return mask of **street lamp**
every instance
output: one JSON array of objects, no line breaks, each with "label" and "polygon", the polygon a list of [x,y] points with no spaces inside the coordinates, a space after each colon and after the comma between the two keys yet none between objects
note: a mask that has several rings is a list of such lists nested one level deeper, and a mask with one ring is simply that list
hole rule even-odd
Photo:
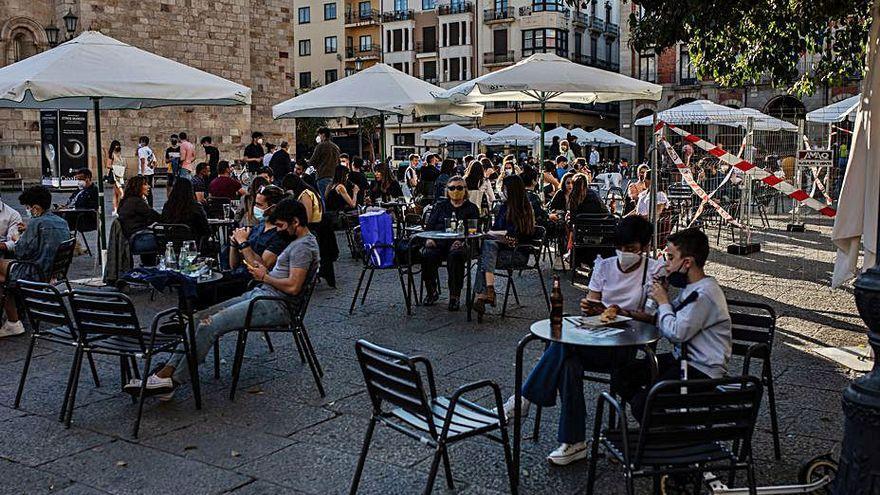
[{"label": "street lamp", "polygon": [[362,70],[363,66],[363,61],[361,57],[357,57],[354,62],[355,66],[355,71],[358,72]]},{"label": "street lamp", "polygon": [[49,46],[53,48],[58,45],[58,38],[60,30],[53,21],[50,25],[45,28],[45,31],[47,38]]},{"label": "street lamp", "polygon": [[62,18],[68,35],[68,39],[72,38],[73,35],[77,28],[78,20],[78,16],[72,13],[72,7],[66,15]]},{"label": "street lamp", "polygon": [[519,124],[518,118],[518,114],[519,112],[522,108],[522,103],[518,101],[514,101],[516,102],[513,102],[513,107],[515,111],[515,123]]}]

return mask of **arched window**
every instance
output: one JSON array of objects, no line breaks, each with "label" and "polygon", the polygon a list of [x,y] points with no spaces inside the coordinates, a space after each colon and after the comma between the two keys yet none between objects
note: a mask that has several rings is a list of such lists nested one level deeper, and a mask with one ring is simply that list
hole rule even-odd
[{"label": "arched window", "polygon": [[803,103],[798,99],[788,95],[781,95],[769,101],[764,109],[764,113],[777,118],[791,122],[796,124],[800,120],[805,118],[806,113],[806,109]]},{"label": "arched window", "polygon": [[24,28],[19,28],[14,31],[11,37],[11,52],[8,57],[8,63],[14,63],[23,60],[37,53],[38,51],[35,37],[32,32]]},{"label": "arched window", "polygon": [[[651,126],[636,126],[636,141],[637,145],[636,154],[636,162],[641,163],[645,161],[647,157],[646,155],[647,151],[651,145],[652,138],[651,137]],[[652,115],[652,110],[647,108],[640,111],[636,114],[635,120]]]}]

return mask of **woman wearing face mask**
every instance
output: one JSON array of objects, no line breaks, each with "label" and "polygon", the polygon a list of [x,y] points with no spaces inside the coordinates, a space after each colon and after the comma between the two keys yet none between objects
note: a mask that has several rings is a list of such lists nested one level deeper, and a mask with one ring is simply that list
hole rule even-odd
[{"label": "woman wearing face mask", "polygon": [[269,224],[266,220],[275,206],[283,200],[286,196],[283,190],[276,186],[269,185],[262,187],[255,196],[254,203],[252,207],[254,216],[257,221],[253,227],[235,229],[230,239],[229,258],[229,266],[234,275],[249,278],[247,268],[242,261],[246,261],[253,266],[264,266],[271,270],[274,266],[278,256],[288,244],[290,239],[279,233],[274,224]]},{"label": "woman wearing face mask", "polygon": [[168,198],[162,209],[160,223],[188,225],[198,245],[201,246],[203,241],[211,234],[206,213],[203,207],[196,201],[192,183],[188,178],[178,178],[172,188]]},{"label": "woman wearing face mask", "polygon": [[[555,406],[557,393],[561,399],[559,425],[557,438],[561,445],[547,456],[552,465],[565,465],[587,457],[586,432],[585,428],[586,408],[583,387],[583,371],[611,373],[629,363],[635,355],[636,349],[601,350],[596,348],[570,347],[553,343],[546,351],[523,385],[522,392],[523,418],[527,415],[530,404],[535,403],[545,407]],[[589,285],[589,293],[580,303],[585,314],[593,315],[612,305],[622,308],[620,314],[641,311],[653,280],[663,269],[662,263],[647,256],[653,229],[648,221],[640,217],[629,217],[622,220],[618,226],[615,237],[616,255],[596,262]],[[515,407],[512,396],[504,406],[505,417],[511,418]]]},{"label": "woman wearing face mask", "polygon": [[270,185],[268,180],[264,177],[260,176],[255,176],[251,182],[246,195],[243,197],[242,208],[237,211],[235,220],[240,227],[253,227],[258,222],[253,213],[254,202],[257,194],[264,187]]},{"label": "woman wearing face mask", "polygon": [[120,199],[122,198],[124,185],[124,177],[126,169],[126,165],[122,153],[121,145],[119,141],[113,140],[108,149],[108,171],[112,179],[114,185],[113,189],[114,193],[113,198],[113,208],[112,215],[116,216]]}]

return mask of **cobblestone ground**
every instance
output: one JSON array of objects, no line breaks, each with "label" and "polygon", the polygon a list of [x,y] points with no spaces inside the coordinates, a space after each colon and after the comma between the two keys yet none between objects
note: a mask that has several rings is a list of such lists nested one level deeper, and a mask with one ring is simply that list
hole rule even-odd
[{"label": "cobblestone ground", "polygon": [[[245,357],[239,395],[233,403],[228,400],[233,338],[224,338],[221,379],[214,380],[209,362],[201,371],[205,407],[195,410],[188,386],[181,389],[171,403],[146,402],[139,441],[129,437],[137,408],[119,390],[119,366],[112,360],[99,360],[100,388],[83,372],[72,428],[64,429],[57,419],[72,354],[68,349],[39,344],[20,410],[11,408],[27,345],[25,336],[2,340],[0,348],[0,493],[225,493],[248,494],[291,493],[346,493],[369,418],[368,403],[352,346],[359,337],[409,353],[423,354],[432,360],[441,393],[451,393],[458,385],[487,377],[500,383],[505,397],[513,392],[515,346],[532,321],[546,316],[535,276],[523,275],[517,282],[523,306],[514,305],[505,319],[492,314],[483,325],[466,322],[463,313],[449,314],[443,306],[416,309],[407,317],[395,275],[378,274],[366,303],[349,316],[347,311],[360,266],[343,254],[338,265],[339,288],[318,287],[306,320],[325,373],[326,398],[320,399],[309,372],[288,339],[275,338],[275,353],[269,353],[263,340],[253,336]],[[762,412],[755,440],[760,482],[794,483],[800,463],[822,452],[838,453],[842,431],[841,392],[856,375],[812,352],[816,347],[864,344],[864,328],[856,313],[851,291],[827,288],[834,255],[827,235],[831,226],[811,222],[808,233],[790,235],[785,232],[785,217],[773,217],[770,228],[753,236],[763,243],[763,252],[743,258],[725,254],[726,232],[712,255],[709,271],[719,278],[729,298],[766,302],[778,310],[779,327],[773,351],[783,454],[781,462],[773,459],[766,407]],[[382,427],[376,432],[360,493],[407,494],[421,492],[430,466],[430,449]],[[555,447],[556,410],[545,412],[539,441],[523,441],[522,493],[582,493],[586,479],[586,463],[551,469],[543,458]],[[455,445],[450,453],[457,494],[507,493],[502,451],[496,444],[475,439]],[[599,464],[598,493],[624,493],[621,469],[603,459]],[[131,292],[145,324],[156,311],[174,303],[170,294],[158,294],[153,302],[146,291]],[[72,278],[94,276],[94,259],[84,255],[73,262]],[[566,309],[575,310],[579,292],[566,285]],[[599,387],[587,386],[588,405],[594,403]],[[434,492],[449,492],[439,477]],[[639,484],[638,493],[650,493],[648,484]],[[4,193],[4,199],[13,203],[14,194]]]}]

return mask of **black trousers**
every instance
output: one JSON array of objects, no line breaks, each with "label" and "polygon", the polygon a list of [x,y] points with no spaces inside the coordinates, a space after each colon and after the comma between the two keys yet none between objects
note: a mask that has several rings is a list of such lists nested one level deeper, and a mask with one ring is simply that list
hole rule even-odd
[{"label": "black trousers", "polygon": [[464,284],[467,254],[463,246],[453,250],[450,244],[438,244],[433,247],[424,247],[422,254],[422,278],[427,288],[432,289],[437,287],[439,275],[439,266],[445,260],[447,264],[449,291],[449,298],[459,298]]},{"label": "black trousers", "polygon": [[[629,404],[636,420],[640,422],[643,418],[647,396],[652,384],[649,363],[645,359],[634,360],[630,365],[623,368],[615,375],[615,389]],[[681,380],[681,360],[670,353],[657,354],[658,366],[658,373],[657,382],[665,380]],[[705,379],[711,377],[689,365],[687,373],[688,379]]]}]

